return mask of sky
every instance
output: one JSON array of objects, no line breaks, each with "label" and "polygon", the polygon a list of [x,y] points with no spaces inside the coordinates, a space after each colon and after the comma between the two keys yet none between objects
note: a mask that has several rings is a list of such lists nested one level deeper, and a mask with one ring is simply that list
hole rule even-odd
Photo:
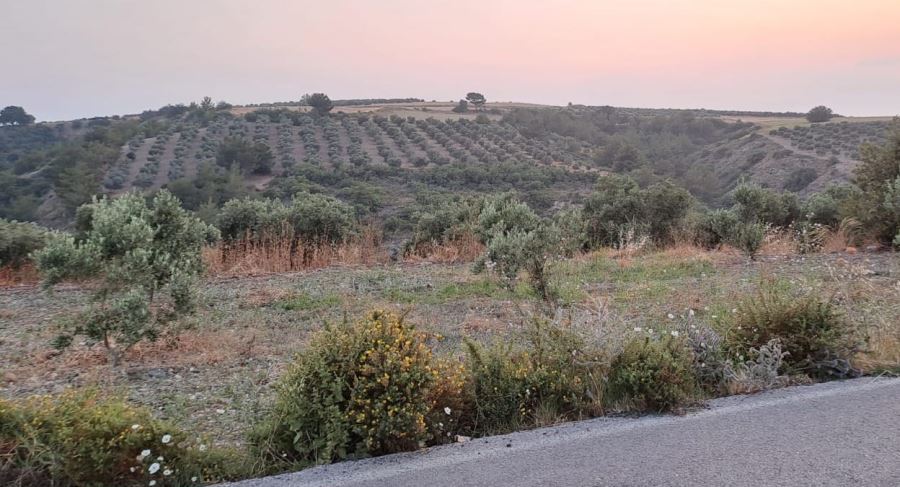
[{"label": "sky", "polygon": [[323,91],[334,99],[409,97],[449,101],[479,90],[491,101],[683,108],[801,111],[823,103],[844,115],[900,115],[900,0],[247,0],[0,0],[0,24],[4,33],[0,48],[0,106],[21,105],[40,120],[60,120],[103,115],[134,113],[172,103],[187,103],[207,96],[237,104],[297,100],[304,93]]}]

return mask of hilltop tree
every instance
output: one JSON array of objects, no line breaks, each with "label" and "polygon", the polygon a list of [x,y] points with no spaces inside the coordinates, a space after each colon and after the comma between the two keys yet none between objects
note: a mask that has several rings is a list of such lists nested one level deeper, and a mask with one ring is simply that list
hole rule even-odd
[{"label": "hilltop tree", "polygon": [[31,124],[35,121],[35,117],[29,114],[21,106],[8,106],[0,110],[0,125],[27,125]]},{"label": "hilltop tree", "polygon": [[89,279],[95,283],[91,306],[57,339],[57,345],[65,346],[72,342],[72,335],[82,335],[105,346],[112,366],[118,364],[124,351],[144,339],[155,339],[177,316],[193,309],[195,284],[203,268],[201,249],[204,243],[218,238],[218,232],[183,209],[178,199],[166,190],[161,190],[149,205],[140,193],[131,193],[116,199],[99,199],[78,209],[76,235],[55,233],[44,248],[34,254],[37,265],[45,279],[44,286],[49,287],[68,279]]},{"label": "hilltop tree", "polygon": [[458,113],[464,113],[468,111],[468,102],[465,100],[460,99],[458,103],[452,110],[453,112]]},{"label": "hilltop tree", "polygon": [[470,92],[466,95],[466,99],[470,105],[471,104],[475,106],[476,110],[480,110],[486,102],[486,99],[483,94],[475,92]]},{"label": "hilltop tree", "polygon": [[823,105],[821,105],[811,109],[807,114],[806,117],[809,122],[814,123],[827,122],[832,118],[833,114],[832,109],[829,108]]},{"label": "hilltop tree", "polygon": [[315,113],[319,115],[324,115],[331,111],[333,107],[333,103],[327,95],[323,93],[314,93],[310,95],[304,95],[301,101],[312,108]]}]

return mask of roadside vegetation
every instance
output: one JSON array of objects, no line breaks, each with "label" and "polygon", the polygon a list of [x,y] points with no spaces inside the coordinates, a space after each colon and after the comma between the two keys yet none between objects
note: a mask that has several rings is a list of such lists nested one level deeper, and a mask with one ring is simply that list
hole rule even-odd
[{"label": "roadside vegetation", "polygon": [[[0,482],[13,485],[194,485],[402,451],[607,414],[680,413],[712,397],[900,370],[900,285],[894,245],[900,245],[900,127],[883,146],[864,146],[852,183],[803,197],[742,180],[712,209],[669,178],[640,179],[640,172],[580,173],[594,181],[580,204],[533,205],[516,190],[454,195],[424,192],[414,211],[379,220],[376,210],[388,196],[362,187],[346,187],[342,198],[319,190],[332,176],[304,169],[321,180],[287,179],[260,198],[236,191],[223,201],[178,199],[204,180],[153,193],[71,199],[73,231],[49,231],[28,223],[0,219],[0,257],[10,276],[35,268],[52,294],[26,286],[1,291]],[[252,112],[257,117],[294,117],[301,131],[311,123],[324,129],[320,150],[338,155],[355,144],[352,134],[392,132],[412,154],[428,150],[416,140],[434,121],[331,117],[335,105],[322,93],[304,98],[316,113]],[[284,161],[249,133],[206,147],[226,188],[231,178],[262,177]],[[540,131],[549,122],[577,131],[586,127],[546,113],[514,112],[507,116],[521,131]],[[683,118],[687,141],[743,129]],[[213,126],[220,110],[209,101],[174,111]],[[440,152],[422,166],[453,179]],[[635,154],[623,145],[608,155],[613,163],[630,164]],[[596,110],[593,131],[614,122],[615,112]],[[468,93],[466,110],[486,111],[483,94]],[[384,239],[387,228],[406,229],[403,243]],[[478,120],[453,126],[457,132],[486,130]],[[578,137],[605,137],[590,130]],[[342,167],[363,167],[348,159]],[[347,157],[366,159],[354,149]]]}]

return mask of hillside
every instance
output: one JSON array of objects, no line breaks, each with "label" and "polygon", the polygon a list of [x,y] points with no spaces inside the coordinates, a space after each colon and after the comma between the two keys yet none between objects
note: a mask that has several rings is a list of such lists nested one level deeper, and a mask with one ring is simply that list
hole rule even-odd
[{"label": "hillside", "polygon": [[[563,203],[579,203],[601,172],[629,173],[643,185],[669,177],[711,206],[717,206],[741,177],[769,187],[805,193],[849,180],[861,144],[882,142],[890,119],[836,118],[833,122],[811,125],[797,114],[572,106],[566,108],[517,103],[488,103],[483,110],[454,114],[452,103],[407,99],[339,102],[328,116],[316,116],[305,106],[284,103],[265,106],[169,106],[142,114],[0,128],[0,216],[64,227],[71,221],[74,207],[98,193],[118,194],[132,190],[153,191],[167,186],[192,209],[221,205],[227,198],[255,193],[286,198],[300,189],[333,194],[355,205],[361,217],[376,214],[398,232],[408,228],[411,206],[428,206],[454,194],[515,190],[534,207],[544,210]],[[225,140],[239,140],[267,148],[273,161],[264,171],[234,171],[218,155]]]}]

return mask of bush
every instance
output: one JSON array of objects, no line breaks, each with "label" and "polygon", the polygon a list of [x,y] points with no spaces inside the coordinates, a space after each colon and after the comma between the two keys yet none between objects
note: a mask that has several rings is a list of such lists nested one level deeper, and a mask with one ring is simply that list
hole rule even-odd
[{"label": "bush", "polygon": [[739,363],[735,366],[728,364],[725,369],[725,378],[727,382],[727,391],[731,394],[741,394],[752,393],[784,386],[789,383],[789,378],[781,374],[784,360],[789,354],[782,351],[780,340],[776,338],[757,348],[750,347],[749,352],[750,359]]},{"label": "bush", "polygon": [[490,434],[512,431],[523,426],[534,426],[598,415],[602,412],[603,382],[608,367],[605,352],[594,345],[569,324],[547,321],[535,316],[526,329],[522,346],[496,344],[488,348],[482,347],[470,341],[466,342],[469,354],[473,406],[472,431],[476,434]]},{"label": "bush", "polygon": [[527,204],[518,200],[513,193],[501,193],[503,194],[488,196],[483,201],[478,216],[476,232],[482,243],[486,243],[496,235],[509,233],[514,230],[526,232],[536,229],[540,224],[540,219]]},{"label": "bush", "polygon": [[696,393],[697,384],[693,371],[691,354],[682,339],[665,335],[659,338],[645,337],[634,339],[627,343],[621,353],[612,363],[607,390],[608,402],[619,407],[641,411],[665,412],[679,409],[692,400]]},{"label": "bush", "polygon": [[583,213],[586,223],[588,238],[592,246],[613,246],[618,243],[620,230],[627,225],[638,225],[647,229],[650,238],[656,243],[668,243],[672,241],[675,230],[681,227],[694,201],[690,193],[668,181],[655,184],[641,191],[633,178],[617,175],[599,177],[595,190],[586,202]]},{"label": "bush", "polygon": [[840,210],[838,201],[832,193],[835,193],[830,191],[822,193],[816,193],[810,196],[805,202],[802,208],[801,215],[808,222],[834,228],[840,223]]},{"label": "bush", "polygon": [[718,249],[724,244],[733,240],[735,229],[740,225],[736,215],[733,211],[720,209],[710,211],[703,214],[700,218],[695,227],[695,240],[698,244],[707,249]]},{"label": "bush", "polygon": [[257,242],[283,237],[310,244],[330,244],[340,242],[348,238],[356,231],[355,209],[345,203],[329,196],[302,192],[294,195],[290,204],[286,205],[278,200],[245,198],[229,200],[223,207],[218,218],[218,226],[225,240],[232,241],[248,238]]},{"label": "bush", "polygon": [[586,221],[589,242],[592,247],[616,245],[618,237],[618,228],[629,223],[643,218],[643,203],[639,188],[633,179],[618,175],[612,175],[599,178],[594,191],[585,203],[583,214]]},{"label": "bush", "polygon": [[765,226],[760,223],[752,222],[750,223],[739,223],[734,233],[732,242],[735,246],[743,251],[751,260],[755,259],[756,255],[761,248],[765,238]]},{"label": "bush", "polygon": [[860,163],[856,168],[854,174],[854,182],[861,191],[853,192],[845,203],[846,213],[861,222],[872,235],[884,243],[889,243],[900,230],[900,122],[895,122],[887,144],[880,146],[864,145],[860,152]]},{"label": "bush", "polygon": [[733,356],[748,356],[752,347],[758,349],[774,339],[778,339],[786,355],[782,372],[790,374],[802,373],[818,379],[838,378],[858,374],[849,361],[860,345],[846,322],[832,302],[813,295],[794,296],[788,290],[779,288],[773,283],[768,283],[760,288],[757,294],[742,301],[737,308],[737,313],[731,315],[728,344]]},{"label": "bush", "polygon": [[0,219],[0,267],[9,266],[17,269],[28,260],[30,254],[44,246],[47,238],[47,232],[36,225],[31,223],[12,221]]},{"label": "bush", "polygon": [[220,144],[216,156],[216,163],[220,166],[227,168],[236,165],[244,172],[254,174],[270,174],[274,161],[274,156],[269,147],[265,143],[259,142],[254,143],[238,137],[226,137]]},{"label": "bush", "polygon": [[96,391],[69,391],[57,397],[39,396],[17,401],[0,401],[0,481],[3,485],[76,487],[81,486],[186,486],[218,481],[241,476],[241,462],[228,452],[210,450],[207,446],[197,442],[194,437],[168,423],[154,419],[148,410],[130,405],[122,399],[101,397]]},{"label": "bush", "polygon": [[692,351],[693,369],[698,385],[705,390],[713,394],[720,394],[726,389],[727,383],[726,379],[728,364],[724,340],[717,332],[708,325],[701,322],[695,322],[691,319],[686,326],[682,327],[681,331],[684,335],[686,346]]},{"label": "bush", "polygon": [[779,227],[786,227],[799,217],[799,202],[793,193],[777,193],[753,183],[744,182],[738,185],[733,191],[732,196],[735,202],[734,209],[740,220],[747,223],[758,222]]},{"label": "bush", "polygon": [[352,325],[325,329],[314,336],[309,345],[295,360],[278,384],[276,402],[267,419],[255,429],[250,441],[269,462],[307,465],[416,449],[431,437],[426,419],[433,408],[443,409],[445,405],[429,403],[430,393],[439,379],[425,335],[395,315],[375,310],[364,320]]}]

